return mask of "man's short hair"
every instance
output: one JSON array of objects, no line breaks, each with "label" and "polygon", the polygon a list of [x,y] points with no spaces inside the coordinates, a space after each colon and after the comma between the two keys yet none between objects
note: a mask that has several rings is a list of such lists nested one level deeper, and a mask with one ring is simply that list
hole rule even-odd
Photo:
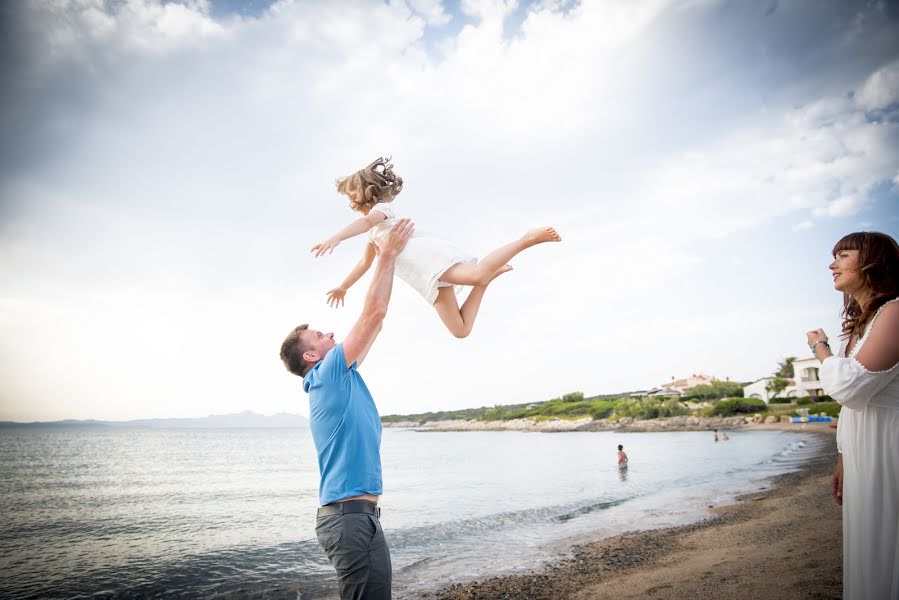
[{"label": "man's short hair", "polygon": [[623,445],[618,445],[618,450],[621,451],[623,450]]},{"label": "man's short hair", "polygon": [[311,365],[302,357],[308,348],[302,339],[301,334],[308,329],[308,324],[301,324],[291,331],[282,343],[280,351],[280,357],[288,371],[300,377],[304,377]]}]

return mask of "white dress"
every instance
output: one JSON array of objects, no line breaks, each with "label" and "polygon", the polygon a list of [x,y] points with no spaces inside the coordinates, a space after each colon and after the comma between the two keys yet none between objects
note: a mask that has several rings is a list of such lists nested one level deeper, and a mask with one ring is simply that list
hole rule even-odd
[{"label": "white dress", "polygon": [[[395,275],[404,281],[423,296],[429,304],[433,304],[438,296],[438,287],[447,287],[452,285],[438,281],[446,270],[458,263],[477,264],[477,258],[466,253],[454,244],[439,237],[416,229],[397,259],[395,269]],[[391,203],[377,203],[371,210],[383,213],[387,218],[369,231],[370,241],[380,249],[384,239],[400,217]],[[460,293],[464,286],[455,286],[455,294]]]},{"label": "white dress", "polygon": [[899,364],[885,371],[870,372],[857,361],[856,355],[865,342],[876,321],[878,310],[862,337],[855,345],[850,355],[846,356],[846,342],[842,344],[838,355],[825,359],[819,371],[823,390],[842,405],[838,423],[837,444],[843,458],[843,596],[849,600],[899,600],[899,377]]}]

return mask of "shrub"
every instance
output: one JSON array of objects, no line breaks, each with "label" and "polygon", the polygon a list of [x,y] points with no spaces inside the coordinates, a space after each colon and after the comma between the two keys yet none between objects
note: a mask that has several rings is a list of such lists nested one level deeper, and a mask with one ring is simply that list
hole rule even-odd
[{"label": "shrub", "polygon": [[727,398],[706,409],[706,416],[731,416],[742,413],[752,413],[767,411],[767,406],[763,400],[752,398]]},{"label": "shrub", "polygon": [[805,405],[809,405],[813,403],[813,399],[811,397],[807,396],[802,396],[804,397],[798,397],[796,400],[796,404],[801,406]]},{"label": "shrub", "polygon": [[785,397],[777,397],[769,399],[769,404],[790,404],[791,402],[791,398]]},{"label": "shrub", "polygon": [[817,403],[834,402],[831,396],[825,394],[818,396],[811,396],[812,402]]},{"label": "shrub", "polygon": [[[828,416],[835,418],[839,416],[841,406],[838,402],[819,402],[809,409],[809,414],[817,415],[823,412]],[[794,412],[794,416],[800,416],[795,411]]]},{"label": "shrub", "polygon": [[714,380],[709,384],[702,384],[686,389],[684,399],[719,399],[729,397],[743,397],[743,385],[735,382]]},{"label": "shrub", "polygon": [[643,398],[641,399],[625,399],[618,401],[614,408],[612,419],[618,419],[624,417],[632,417],[638,419],[653,419],[661,417],[665,417],[689,414],[690,410],[685,407],[676,399],[671,398],[663,401],[656,398]]}]

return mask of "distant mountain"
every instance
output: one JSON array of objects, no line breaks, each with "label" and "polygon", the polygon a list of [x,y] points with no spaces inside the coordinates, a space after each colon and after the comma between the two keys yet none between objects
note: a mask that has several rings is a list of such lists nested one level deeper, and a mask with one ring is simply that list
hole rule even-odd
[{"label": "distant mountain", "polygon": [[7,421],[0,421],[0,428],[19,428],[23,427],[34,428],[62,428],[66,427],[95,428],[120,428],[127,427],[150,428],[189,428],[212,429],[241,428],[309,428],[308,419],[300,415],[283,413],[267,416],[250,411],[245,411],[239,413],[207,416],[200,418],[173,418],[143,419],[126,421],[66,420],[47,422],[34,422],[26,423]]}]

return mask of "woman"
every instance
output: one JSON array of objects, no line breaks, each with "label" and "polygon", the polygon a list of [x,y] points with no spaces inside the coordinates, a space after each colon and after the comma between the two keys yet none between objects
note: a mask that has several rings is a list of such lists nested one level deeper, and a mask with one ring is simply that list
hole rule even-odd
[{"label": "woman", "polygon": [[824,391],[842,404],[837,433],[837,444],[840,453],[833,479],[833,496],[843,508],[843,594],[847,600],[899,599],[899,376],[899,247],[893,238],[884,233],[849,233],[833,249],[834,260],[830,265],[836,289],[844,294],[841,346],[836,356],[831,351],[826,334],[820,329],[806,333],[812,351],[821,362],[820,377]]}]

